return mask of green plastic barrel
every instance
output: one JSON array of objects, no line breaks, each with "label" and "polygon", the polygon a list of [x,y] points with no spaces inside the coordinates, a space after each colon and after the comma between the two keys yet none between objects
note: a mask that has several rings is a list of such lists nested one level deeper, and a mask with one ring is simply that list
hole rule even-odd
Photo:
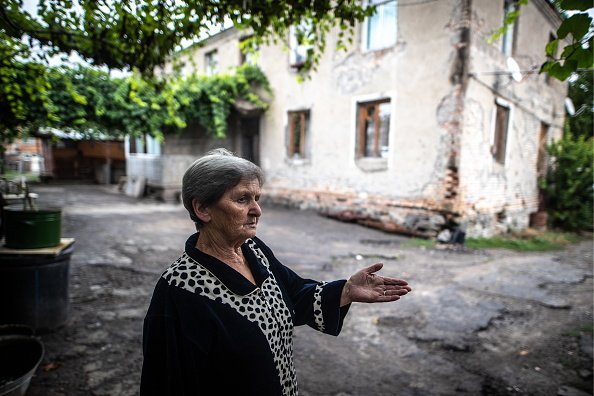
[{"label": "green plastic barrel", "polygon": [[59,245],[61,236],[61,208],[48,207],[37,210],[24,210],[19,206],[8,206],[4,208],[4,217],[3,222],[6,247],[16,249],[32,249],[50,247]]}]

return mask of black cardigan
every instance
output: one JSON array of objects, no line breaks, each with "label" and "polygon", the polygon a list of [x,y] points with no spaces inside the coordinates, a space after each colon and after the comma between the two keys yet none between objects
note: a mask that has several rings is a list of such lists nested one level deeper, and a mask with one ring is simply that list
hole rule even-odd
[{"label": "black cardigan", "polygon": [[143,338],[144,357],[140,390],[140,395],[297,395],[297,386],[292,347],[293,326],[305,324],[327,334],[338,335],[350,306],[340,307],[340,298],[345,279],[327,283],[302,278],[278,261],[268,247],[256,237],[247,240],[241,247],[256,281],[256,286],[229,266],[195,248],[198,234],[194,234],[186,242],[185,252],[163,274],[156,286],[144,321]]}]

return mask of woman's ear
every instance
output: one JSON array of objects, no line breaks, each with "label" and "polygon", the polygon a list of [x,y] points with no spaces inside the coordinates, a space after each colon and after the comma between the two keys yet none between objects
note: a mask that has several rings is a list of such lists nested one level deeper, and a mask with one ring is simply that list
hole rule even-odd
[{"label": "woman's ear", "polygon": [[201,204],[195,199],[192,202],[192,206],[195,214],[202,223],[206,223],[210,221],[211,217],[209,212],[208,207],[205,206]]}]

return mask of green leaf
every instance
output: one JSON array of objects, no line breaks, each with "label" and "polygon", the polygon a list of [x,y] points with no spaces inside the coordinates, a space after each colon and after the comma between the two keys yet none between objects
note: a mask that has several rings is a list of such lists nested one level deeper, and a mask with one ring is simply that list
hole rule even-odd
[{"label": "green leaf", "polygon": [[550,60],[545,62],[540,66],[539,73],[546,73],[550,75],[550,73],[549,73],[552,66],[555,62],[555,61]]},{"label": "green leaf", "polygon": [[[310,20],[315,27],[306,38],[318,47],[313,55],[316,59],[320,57],[326,34],[332,26],[353,34],[350,28],[371,14],[375,7],[364,7],[360,1],[340,1],[330,6],[328,1],[314,1],[292,0],[272,2],[268,0],[232,1],[204,1],[198,0],[149,2],[145,0],[131,0],[123,2],[109,2],[109,7],[98,6],[98,2],[89,0],[73,2],[53,0],[40,2],[38,11],[40,22],[20,8],[21,0],[3,0],[8,6],[2,6],[3,16],[0,20],[0,30],[11,40],[19,41],[25,35],[47,47],[50,52],[67,54],[74,51],[95,65],[104,65],[114,69],[136,69],[148,77],[157,66],[162,66],[169,59],[184,40],[196,42],[203,39],[203,35],[228,17],[238,29],[252,32],[255,44],[274,43],[285,39],[288,27],[302,20]],[[19,50],[23,52],[30,50],[26,44]],[[249,10],[244,9],[249,3]]]},{"label": "green leaf", "polygon": [[574,49],[566,58],[567,60],[571,60],[576,62],[576,68],[592,68],[593,64],[593,57],[592,48],[584,48],[580,45],[576,45]]},{"label": "green leaf", "polygon": [[556,58],[558,48],[559,40],[552,40],[546,45],[545,50],[546,55],[554,58],[555,56]]},{"label": "green leaf", "polygon": [[548,74],[562,81],[565,81],[572,74],[575,69],[570,66],[567,61],[563,66],[558,62],[553,62],[548,69]]},{"label": "green leaf", "polygon": [[565,10],[576,10],[585,11],[593,7],[593,5],[591,1],[587,0],[562,0],[560,5],[560,9],[561,8]]},{"label": "green leaf", "polygon": [[570,32],[576,41],[580,41],[589,31],[592,19],[588,14],[583,13],[579,13],[573,15],[567,19],[564,20],[557,31],[558,39],[564,39]]}]

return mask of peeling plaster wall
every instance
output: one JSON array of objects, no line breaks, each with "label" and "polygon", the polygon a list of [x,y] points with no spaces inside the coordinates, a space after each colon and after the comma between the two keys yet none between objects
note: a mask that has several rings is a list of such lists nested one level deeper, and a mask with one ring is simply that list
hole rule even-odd
[{"label": "peeling plaster wall", "polygon": [[[361,26],[357,27],[353,46],[346,52],[334,52],[337,31],[330,34],[319,68],[306,82],[298,83],[295,71],[289,65],[289,54],[281,45],[261,48],[258,63],[269,79],[274,91],[271,107],[260,119],[260,147],[261,165],[267,175],[266,194],[274,200],[301,207],[314,207],[342,217],[355,209],[358,220],[388,229],[426,228],[424,224],[431,223],[431,236],[445,223],[443,199],[456,189],[457,182],[453,184],[448,165],[453,143],[452,134],[459,133],[459,91],[450,80],[459,49],[460,1],[443,1],[398,7],[397,45],[383,50],[366,52],[361,49]],[[356,160],[356,138],[357,102],[384,99],[391,99],[391,116],[389,154],[384,164],[380,165]],[[204,54],[217,48],[220,70],[236,66],[239,58],[239,33],[231,29],[212,38],[202,47],[190,52],[195,70],[204,71]],[[310,128],[308,132],[308,157],[298,161],[287,158],[286,149],[288,110],[310,110]],[[183,141],[172,148],[186,152],[197,145]],[[172,145],[168,142],[164,151],[168,154]],[[425,230],[408,231],[417,234],[424,234]]]},{"label": "peeling plaster wall", "polygon": [[[355,44],[349,52],[326,52],[317,71],[309,81],[299,84],[286,63],[269,61],[279,57],[280,49],[276,47],[266,48],[261,51],[261,65],[275,90],[273,103],[262,122],[262,165],[268,175],[269,183],[276,188],[300,188],[389,196],[396,199],[433,199],[437,190],[437,184],[444,175],[449,146],[444,128],[440,126],[438,113],[448,113],[449,109],[440,106],[443,98],[449,96],[452,86],[446,77],[451,66],[453,48],[451,26],[455,5],[454,1],[441,1],[436,3],[398,8],[398,41],[394,48],[364,53],[360,47],[360,28],[355,39]],[[355,158],[356,102],[377,99],[390,97],[392,107],[389,155],[385,169],[369,171],[357,165]],[[287,110],[310,109],[310,158],[297,164],[286,158]],[[334,48],[333,36],[326,48]]]},{"label": "peeling plaster wall", "polygon": [[[513,81],[509,75],[491,73],[507,70],[506,58],[496,45],[489,45],[486,40],[503,17],[503,10],[499,2],[484,2],[474,9],[470,71],[475,76],[470,79],[466,95],[462,147],[459,172],[461,197],[459,211],[468,227],[468,234],[488,236],[495,233],[524,228],[529,225],[529,215],[538,210],[538,192],[536,166],[541,122],[549,124],[548,142],[561,136],[564,113],[563,103],[567,90],[565,84],[553,79],[547,84],[545,76],[534,73],[525,75],[521,82]],[[549,23],[533,1],[524,6],[518,22],[518,38],[513,57],[523,71],[532,70],[544,62],[544,48],[555,26]],[[505,164],[498,164],[491,154],[490,149],[493,143],[495,103],[496,97],[510,105],[511,117],[508,133]]]},{"label": "peeling plaster wall", "polygon": [[[549,140],[560,135],[566,85],[555,80],[548,85],[542,76],[531,74],[521,83],[511,83],[508,76],[481,73],[505,70],[506,64],[497,44],[487,44],[486,40],[503,22],[503,1],[471,0],[441,0],[437,2],[400,3],[398,7],[397,45],[383,50],[364,52],[361,45],[361,26],[357,26],[353,44],[347,52],[334,52],[336,32],[330,32],[325,51],[317,71],[302,84],[297,81],[296,71],[289,66],[289,53],[280,45],[261,48],[258,63],[268,78],[274,91],[269,108],[260,118],[260,164],[268,177],[264,195],[273,201],[304,208],[315,208],[329,215],[391,231],[434,237],[441,229],[461,224],[467,228],[467,235],[489,235],[512,228],[522,228],[528,225],[528,215],[537,208],[536,157],[541,120],[550,124]],[[383,98],[391,99],[391,117],[388,158],[380,166],[356,160],[356,103]],[[524,7],[520,19],[515,57],[524,71],[541,62],[549,32],[555,29],[556,16],[542,0],[535,0]],[[232,28],[208,40],[205,45],[181,55],[192,60],[197,71],[204,72],[204,54],[217,48],[220,72],[239,64],[239,33]],[[492,133],[492,117],[496,96],[512,104],[513,111],[505,167],[495,163],[490,152]],[[287,158],[288,111],[310,110],[310,122],[307,141],[307,158],[298,160]],[[191,146],[182,142],[177,149],[186,150]]]}]

